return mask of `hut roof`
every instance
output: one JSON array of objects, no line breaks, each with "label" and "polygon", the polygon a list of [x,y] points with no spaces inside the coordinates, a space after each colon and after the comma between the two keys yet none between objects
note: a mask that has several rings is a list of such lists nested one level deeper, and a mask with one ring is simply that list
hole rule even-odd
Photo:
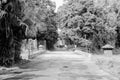
[{"label": "hut roof", "polygon": [[108,44],[107,44],[101,48],[104,48],[102,49],[109,48],[113,49],[114,47]]}]

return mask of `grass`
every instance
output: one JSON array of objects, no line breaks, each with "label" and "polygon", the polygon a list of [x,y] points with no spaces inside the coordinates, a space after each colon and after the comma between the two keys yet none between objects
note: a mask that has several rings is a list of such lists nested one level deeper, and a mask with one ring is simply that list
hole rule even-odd
[{"label": "grass", "polygon": [[106,55],[93,55],[92,58],[93,62],[94,60],[95,62],[100,68],[106,72],[107,72],[119,78],[120,80],[120,55],[104,56]]}]

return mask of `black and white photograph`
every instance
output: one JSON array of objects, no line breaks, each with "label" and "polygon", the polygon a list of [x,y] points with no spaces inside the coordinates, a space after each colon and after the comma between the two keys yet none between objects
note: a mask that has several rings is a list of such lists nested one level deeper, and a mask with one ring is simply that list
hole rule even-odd
[{"label": "black and white photograph", "polygon": [[120,0],[0,0],[0,80],[120,80]]}]

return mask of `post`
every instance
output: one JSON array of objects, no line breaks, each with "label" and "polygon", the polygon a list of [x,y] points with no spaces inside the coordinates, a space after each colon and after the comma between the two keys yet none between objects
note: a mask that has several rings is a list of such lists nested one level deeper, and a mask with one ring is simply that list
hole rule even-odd
[{"label": "post", "polygon": [[44,48],[46,51],[46,40],[44,40]]},{"label": "post", "polygon": [[32,44],[31,45],[32,40],[30,38],[29,40],[29,46],[28,53],[29,51],[28,55],[28,59],[30,59],[31,52]]}]

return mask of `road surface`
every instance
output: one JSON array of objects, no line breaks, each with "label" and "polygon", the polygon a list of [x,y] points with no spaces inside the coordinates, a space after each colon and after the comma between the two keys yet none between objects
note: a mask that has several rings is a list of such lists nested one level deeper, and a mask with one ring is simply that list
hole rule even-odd
[{"label": "road surface", "polygon": [[52,52],[46,52],[45,54],[39,55],[35,58],[31,60],[31,62],[21,65],[20,65],[18,69],[10,70],[9,73],[5,74],[0,74],[0,80],[120,80],[115,77],[106,72],[105,72],[98,67],[94,62],[94,61],[91,60],[89,56],[83,56],[81,51],[80,54],[76,54],[75,52],[69,51],[54,51]]}]

